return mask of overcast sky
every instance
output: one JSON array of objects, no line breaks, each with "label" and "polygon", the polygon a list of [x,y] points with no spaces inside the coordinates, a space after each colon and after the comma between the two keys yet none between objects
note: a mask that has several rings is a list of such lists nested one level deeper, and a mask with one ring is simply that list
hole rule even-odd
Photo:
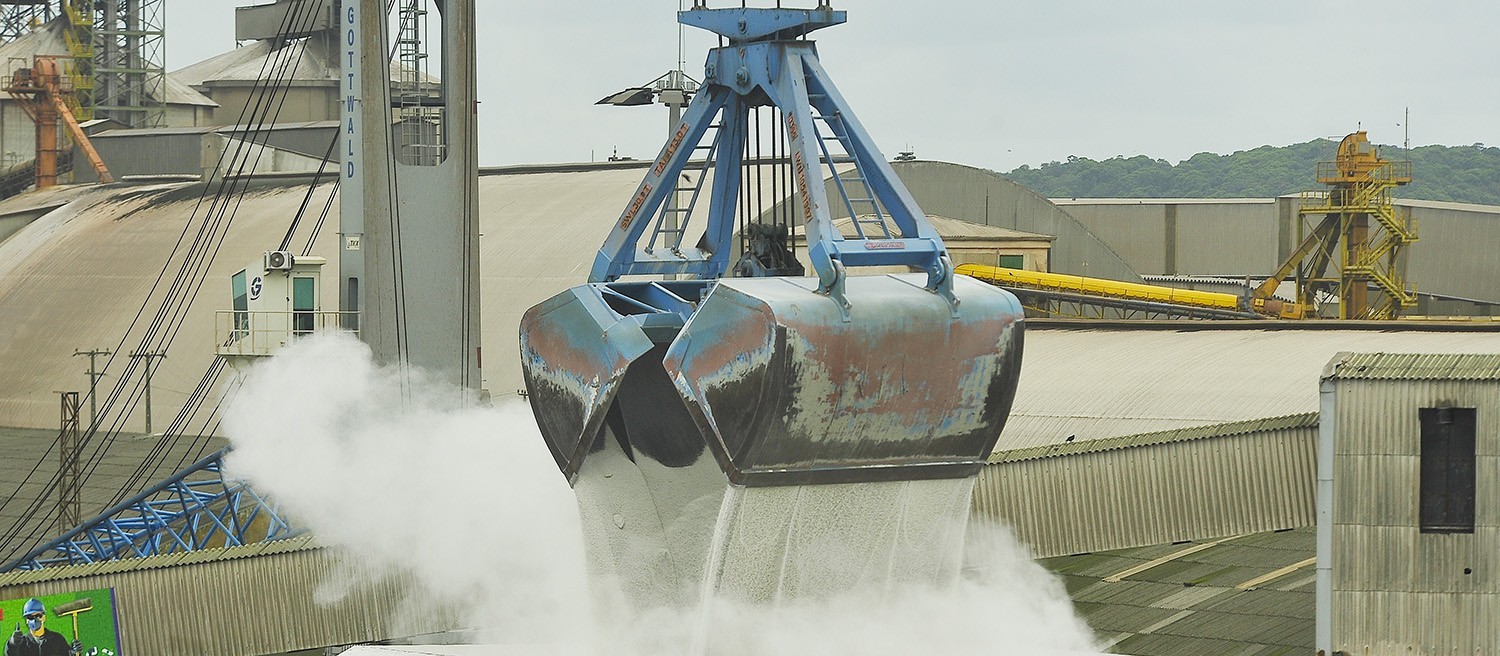
[{"label": "overcast sky", "polygon": [[[1376,143],[1402,143],[1404,107],[1411,107],[1411,144],[1500,144],[1500,1],[1266,0],[1250,3],[1097,0],[916,2],[911,0],[832,0],[835,8],[849,11],[849,23],[816,33],[823,63],[887,157],[909,147],[924,159],[939,159],[1004,171],[1076,155],[1094,158],[1142,154],[1175,162],[1202,151],[1219,153],[1344,135],[1362,124]],[[621,155],[654,158],[666,130],[666,109],[658,106],[619,108],[592,105],[607,93],[650,81],[677,63],[676,0],[570,0],[565,2],[478,0],[481,163],[486,165],[601,160],[617,147]],[[177,69],[233,48],[233,7],[266,0],[168,0],[168,70]],[[686,71],[700,80],[709,33],[688,30]]]}]

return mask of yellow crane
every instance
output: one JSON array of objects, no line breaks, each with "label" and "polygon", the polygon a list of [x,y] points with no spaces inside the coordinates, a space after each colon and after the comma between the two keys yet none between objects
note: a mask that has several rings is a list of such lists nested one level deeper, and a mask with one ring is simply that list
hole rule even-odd
[{"label": "yellow crane", "polygon": [[[1299,244],[1273,275],[1252,292],[1252,306],[1257,312],[1287,318],[1312,317],[1319,294],[1336,294],[1339,299],[1339,319],[1391,319],[1416,304],[1416,289],[1405,281],[1404,248],[1417,241],[1417,225],[1407,209],[1394,207],[1391,191],[1412,181],[1412,162],[1384,160],[1362,130],[1342,139],[1335,160],[1318,163],[1317,181],[1328,186],[1328,190],[1302,194],[1299,215],[1323,215],[1314,228],[1299,239]],[[1279,284],[1293,275],[1297,284],[1297,302],[1285,303],[1271,297]],[[1337,268],[1329,274],[1335,256],[1338,260]],[[1299,234],[1304,224],[1299,220]]]}]

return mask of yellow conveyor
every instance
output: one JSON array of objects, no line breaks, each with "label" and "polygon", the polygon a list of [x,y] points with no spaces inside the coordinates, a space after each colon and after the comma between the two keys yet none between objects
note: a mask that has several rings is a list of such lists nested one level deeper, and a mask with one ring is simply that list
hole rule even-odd
[{"label": "yellow conveyor", "polygon": [[1040,290],[1207,308],[1234,312],[1241,311],[1241,298],[1233,294],[1202,291],[1086,277],[1074,275],[1030,271],[977,264],[963,264],[956,267],[957,273],[1002,286],[1022,287]]}]

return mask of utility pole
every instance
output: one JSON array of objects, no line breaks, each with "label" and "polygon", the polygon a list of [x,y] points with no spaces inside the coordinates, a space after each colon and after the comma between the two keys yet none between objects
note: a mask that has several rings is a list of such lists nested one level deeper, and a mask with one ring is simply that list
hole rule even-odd
[{"label": "utility pole", "polygon": [[1410,159],[1410,149],[1409,126],[1410,119],[1409,116],[1409,106],[1405,108],[1403,124],[1404,130],[1403,150],[1406,158]]},{"label": "utility pole", "polygon": [[146,360],[144,373],[146,386],[144,395],[145,411],[145,434],[152,434],[152,417],[151,394],[153,368],[154,360],[158,358],[165,358],[166,354],[162,352],[142,352],[138,351],[129,355],[133,359],[142,358]]},{"label": "utility pole", "polygon": [[80,471],[79,445],[80,425],[80,408],[79,393],[75,391],[59,392],[61,404],[60,415],[60,432],[58,437],[59,475],[57,510],[58,534],[62,533],[81,523],[81,509],[79,489]]},{"label": "utility pole", "polygon": [[97,381],[104,373],[96,368],[96,357],[112,355],[112,351],[100,349],[94,349],[87,351],[75,350],[74,356],[89,356],[89,369],[87,373],[89,377],[90,424],[90,426],[97,424],[96,394],[97,386]]}]

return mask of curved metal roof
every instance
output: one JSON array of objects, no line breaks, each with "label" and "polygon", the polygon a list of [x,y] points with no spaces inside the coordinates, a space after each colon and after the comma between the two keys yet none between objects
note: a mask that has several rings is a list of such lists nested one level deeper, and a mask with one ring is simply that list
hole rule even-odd
[{"label": "curved metal roof", "polygon": [[1468,332],[1439,332],[1439,327],[1412,322],[1384,324],[1361,330],[1343,329],[1328,322],[1281,323],[1277,322],[1164,324],[1151,329],[1129,329],[1082,325],[1045,326],[1028,326],[1021,378],[1012,411],[996,450],[1009,450],[1315,412],[1319,409],[1318,385],[1324,366],[1340,352],[1427,353],[1500,353],[1500,326]]},{"label": "curved metal roof", "polygon": [[[8,76],[18,65],[30,66],[33,58],[39,56],[71,57],[64,35],[68,28],[67,17],[59,16],[40,26],[36,29],[13,40],[0,45],[0,62],[6,62]],[[218,106],[214,102],[188,86],[169,79],[166,84],[166,104],[177,105]],[[10,98],[5,96],[4,101],[11,102]]]},{"label": "curved metal roof", "polygon": [[[1183,332],[1166,331],[1033,330],[1014,416],[1001,441],[1002,450],[1065,440],[1107,437],[1314,411],[1317,373],[1340,350],[1403,352],[1500,352],[1500,333],[1256,330]],[[53,427],[58,422],[55,390],[86,388],[85,364],[73,350],[117,346],[198,202],[202,183],[66,188],[49,196],[65,202],[0,243],[0,369],[0,426]],[[565,288],[585,281],[597,248],[640,178],[639,168],[580,165],[541,172],[493,172],[480,178],[482,310],[485,386],[498,396],[515,394],[521,387],[515,327],[523,310]],[[213,311],[229,306],[228,276],[276,245],[305,194],[305,185],[283,179],[257,181],[237,209],[237,217],[167,359],[161,361],[155,377],[157,423],[165,425],[212,359]],[[897,165],[924,209],[945,217],[970,218],[988,193],[990,225],[1058,235],[1052,262],[1062,262],[1059,252],[1078,253],[1096,269],[1108,251],[1043,199],[989,172],[945,163],[917,162]],[[328,225],[313,252],[330,257],[329,270],[336,270],[335,225]],[[38,204],[31,193],[0,203],[0,215]],[[322,185],[310,204],[320,208],[330,185]],[[324,298],[333,299],[333,276],[327,276]]]},{"label": "curved metal roof", "polygon": [[[0,243],[0,308],[7,308],[0,326],[0,361],[12,365],[0,370],[0,425],[49,428],[58,422],[55,390],[86,388],[85,363],[71,356],[75,349],[116,347],[197,205],[203,184],[178,184],[76,188],[64,192],[70,200]],[[490,171],[480,178],[482,317],[485,386],[498,396],[516,394],[521,388],[516,330],[523,310],[565,288],[585,281],[598,247],[649,163],[634,167],[576,165],[547,170]],[[155,423],[165,425],[212,359],[213,311],[229,307],[228,276],[276,246],[305,194],[304,180],[259,180],[236,209],[237,217],[171,351],[155,374]],[[938,162],[914,162],[897,167],[919,202],[932,213],[1008,229],[1058,234],[1053,251],[1075,253],[1094,270],[1107,267],[1109,251],[1067,215],[1029,191],[990,172]],[[336,216],[320,235],[313,253],[329,257],[328,272],[337,270]],[[29,193],[0,204],[0,214],[37,204]],[[126,344],[134,343],[156,309],[153,304]],[[321,207],[330,186],[324,183],[309,206]],[[991,214],[974,214],[984,196],[992,199]],[[334,298],[333,276],[325,276],[324,299]]]}]

